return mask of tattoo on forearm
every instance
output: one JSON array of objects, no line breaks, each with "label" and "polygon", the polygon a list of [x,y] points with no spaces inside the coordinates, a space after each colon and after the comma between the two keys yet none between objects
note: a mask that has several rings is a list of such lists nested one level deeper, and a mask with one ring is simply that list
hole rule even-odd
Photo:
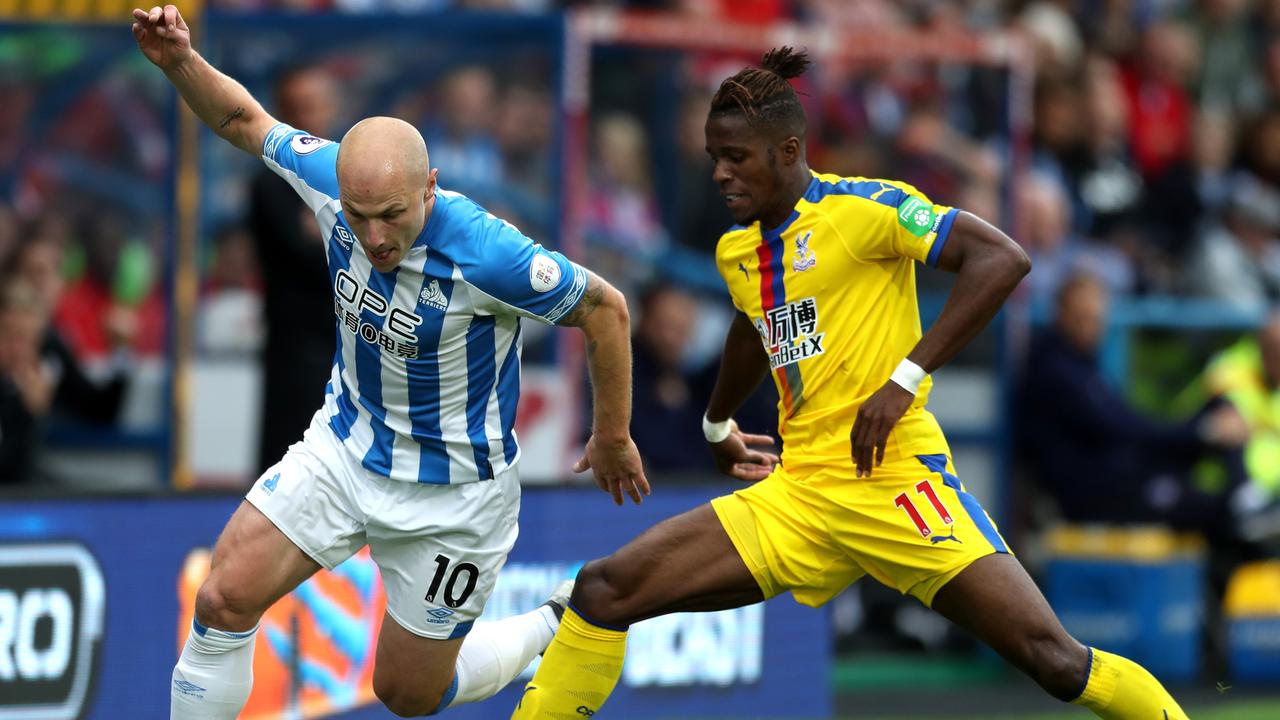
[{"label": "tattoo on forearm", "polygon": [[589,360],[594,357],[598,345],[598,341],[591,341],[586,344],[586,353]]},{"label": "tattoo on forearm", "polygon": [[243,116],[245,112],[244,107],[237,107],[235,110],[224,117],[219,124],[219,129],[224,129],[235,120]]},{"label": "tattoo on forearm", "polygon": [[575,309],[566,317],[559,323],[567,326],[582,326],[593,311],[604,301],[604,286],[594,279],[589,281],[583,297]]}]

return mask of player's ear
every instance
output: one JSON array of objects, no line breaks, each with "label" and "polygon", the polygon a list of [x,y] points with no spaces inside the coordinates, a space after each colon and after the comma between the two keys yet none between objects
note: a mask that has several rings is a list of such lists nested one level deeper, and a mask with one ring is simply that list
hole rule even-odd
[{"label": "player's ear", "polygon": [[428,179],[424,193],[424,202],[428,201],[434,196],[437,186],[437,182],[438,168],[432,168],[429,172]]},{"label": "player's ear", "polygon": [[782,157],[783,164],[788,166],[794,164],[800,160],[802,153],[800,140],[794,136],[788,136],[782,143],[780,148]]}]

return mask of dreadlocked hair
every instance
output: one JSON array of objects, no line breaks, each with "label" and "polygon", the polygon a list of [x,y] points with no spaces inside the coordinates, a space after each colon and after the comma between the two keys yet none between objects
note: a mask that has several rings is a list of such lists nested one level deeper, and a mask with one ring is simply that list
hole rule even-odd
[{"label": "dreadlocked hair", "polygon": [[802,138],[805,125],[805,117],[796,92],[788,81],[803,74],[810,64],[807,52],[795,50],[791,47],[779,47],[765,53],[759,68],[747,67],[722,82],[711,102],[711,115],[741,113],[752,127],[780,130]]}]

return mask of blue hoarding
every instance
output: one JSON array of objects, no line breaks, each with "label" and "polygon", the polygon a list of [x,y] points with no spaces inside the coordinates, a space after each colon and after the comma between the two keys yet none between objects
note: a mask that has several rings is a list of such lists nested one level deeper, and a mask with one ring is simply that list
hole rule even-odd
[{"label": "blue hoarding", "polygon": [[[167,718],[170,675],[190,614],[190,600],[207,566],[208,551],[240,498],[207,496],[0,502],[0,719],[23,717],[77,717],[65,708],[81,703],[89,720]],[[787,596],[762,605],[713,614],[684,614],[647,621],[632,628],[623,680],[602,713],[606,717],[817,717],[829,714],[828,664],[830,643],[825,613],[799,606]],[[392,718],[367,692],[373,644],[381,614],[381,584],[367,555],[358,555],[333,573],[319,575],[283,602],[264,620],[255,661],[256,692],[242,717],[269,718],[299,717]],[[583,561],[612,551],[654,523],[705,502],[723,487],[660,488],[641,507],[613,507],[606,495],[586,489],[528,489],[524,494],[520,537],[486,609],[485,619],[530,610]],[[489,702],[448,710],[446,718],[506,718],[518,699],[520,681]]]}]

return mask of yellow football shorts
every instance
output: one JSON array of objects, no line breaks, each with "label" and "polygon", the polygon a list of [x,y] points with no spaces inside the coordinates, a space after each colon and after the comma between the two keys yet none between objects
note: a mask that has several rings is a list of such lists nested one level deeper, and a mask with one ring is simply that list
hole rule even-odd
[{"label": "yellow football shorts", "polygon": [[856,478],[852,465],[791,471],[779,466],[771,475],[748,488],[713,500],[712,507],[767,599],[790,589],[798,602],[817,608],[866,574],[929,605],[938,591],[972,562],[989,554],[1011,552],[990,518],[973,496],[965,492],[946,454],[908,457],[876,468],[870,478]]}]

